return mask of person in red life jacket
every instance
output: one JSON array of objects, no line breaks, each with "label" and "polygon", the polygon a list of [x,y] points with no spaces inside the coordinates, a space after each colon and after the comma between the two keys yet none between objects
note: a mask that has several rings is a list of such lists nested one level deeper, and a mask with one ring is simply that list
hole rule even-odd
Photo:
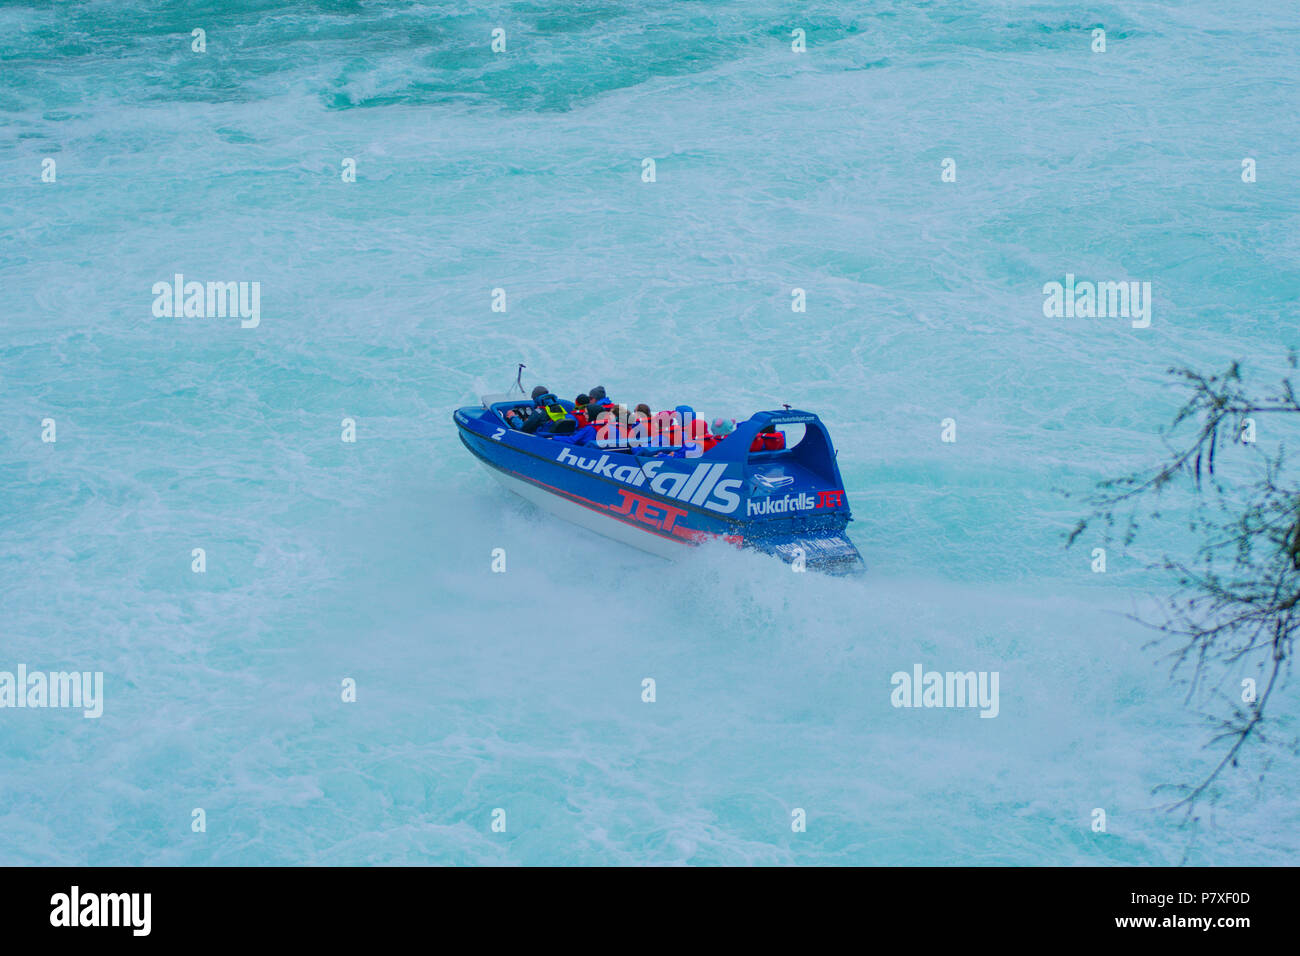
[{"label": "person in red life jacket", "polygon": [[590,420],[586,425],[578,427],[572,435],[557,436],[557,440],[568,442],[579,445],[587,445],[595,443],[599,436],[599,422]]},{"label": "person in red life jacket", "polygon": [[785,436],[783,432],[777,431],[774,425],[768,424],[755,436],[750,448],[750,452],[780,450],[785,449]]},{"label": "person in red life jacket", "polygon": [[682,433],[680,416],[676,412],[664,411],[656,414],[653,421],[657,427],[659,445],[667,447],[676,447],[681,445]]},{"label": "person in red life jacket", "polygon": [[670,437],[676,439],[674,444],[680,446],[671,451],[670,456],[675,457],[697,458],[717,443],[709,433],[707,421],[698,418],[692,407],[680,404],[672,413],[672,424],[669,431]]},{"label": "person in red life jacket", "polygon": [[696,418],[691,421],[691,440],[700,446],[702,453],[706,453],[718,444],[719,439],[711,433],[707,420]]},{"label": "person in red life jacket", "polygon": [[618,437],[620,446],[631,444],[633,413],[624,405],[611,405],[618,431]]},{"label": "person in red life jacket", "polygon": [[676,406],[675,411],[678,420],[682,426],[682,435],[681,442],[683,446],[683,454],[688,457],[697,457],[703,452],[697,441],[697,431],[696,422],[699,421],[692,407],[684,404]]},{"label": "person in red life jacket", "polygon": [[725,438],[733,432],[736,425],[735,421],[730,419],[718,418],[713,423],[712,430],[717,442]]},{"label": "person in red life jacket", "polygon": [[647,421],[651,418],[653,413],[648,405],[644,403],[639,403],[635,409],[635,413],[643,416]]},{"label": "person in red life jacket", "polygon": [[575,401],[574,417],[578,424],[579,430],[589,424],[590,420],[588,416],[588,411],[590,407],[590,398],[586,393],[578,395]]},{"label": "person in red life jacket", "polygon": [[650,418],[647,412],[641,410],[647,407],[643,405],[638,405],[636,410],[631,414],[630,427],[628,434],[629,444],[638,447],[644,446],[650,443],[651,439],[650,424]]},{"label": "person in red life jacket", "polygon": [[652,413],[647,425],[649,441],[649,444],[656,447],[665,443],[663,432],[664,424],[663,412]]},{"label": "person in red life jacket", "polygon": [[595,423],[596,434],[595,439],[597,444],[603,445],[616,444],[621,440],[624,434],[615,410],[612,406],[598,411]]}]

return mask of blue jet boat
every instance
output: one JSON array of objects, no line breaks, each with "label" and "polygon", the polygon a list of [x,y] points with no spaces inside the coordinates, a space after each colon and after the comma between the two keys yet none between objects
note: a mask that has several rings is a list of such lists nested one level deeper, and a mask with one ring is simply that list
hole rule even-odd
[{"label": "blue jet boat", "polygon": [[[657,444],[637,447],[615,442],[576,444],[566,436],[522,432],[507,421],[506,411],[531,409],[534,403],[525,395],[484,396],[480,406],[459,407],[453,415],[462,443],[502,485],[541,508],[601,534],[664,557],[676,557],[686,548],[713,537],[773,555],[797,566],[838,574],[864,571],[863,559],[844,531],[852,518],[828,431],[815,413],[791,409],[758,412],[705,452],[696,444],[675,448]],[[791,431],[791,447],[753,452],[755,436],[783,429]],[[571,412],[572,402],[555,400]]]}]

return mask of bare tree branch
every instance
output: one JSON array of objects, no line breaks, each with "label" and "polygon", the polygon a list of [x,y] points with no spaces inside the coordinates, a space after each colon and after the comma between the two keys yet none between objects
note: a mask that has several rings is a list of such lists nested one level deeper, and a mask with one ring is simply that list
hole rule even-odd
[{"label": "bare tree branch", "polygon": [[[1185,367],[1168,370],[1190,394],[1161,435],[1167,450],[1166,460],[1153,470],[1099,482],[1089,500],[1092,510],[1066,537],[1069,548],[1093,525],[1103,522],[1106,542],[1121,524],[1126,547],[1138,537],[1140,517],[1165,518],[1155,507],[1164,492],[1178,482],[1188,483],[1193,494],[1188,527],[1201,538],[1190,560],[1168,557],[1150,567],[1173,574],[1177,589],[1166,600],[1164,622],[1135,619],[1158,632],[1157,643],[1170,643],[1171,677],[1189,670],[1189,702],[1203,685],[1227,680],[1230,671],[1252,663],[1267,675],[1262,693],[1253,698],[1243,694],[1240,704],[1225,696],[1231,711],[1206,746],[1227,746],[1216,766],[1196,785],[1162,785],[1183,795],[1166,809],[1184,808],[1189,815],[1227,768],[1235,767],[1249,740],[1262,741],[1267,706],[1284,673],[1300,623],[1300,487],[1287,483],[1283,442],[1272,455],[1262,453],[1262,474],[1247,482],[1225,478],[1222,468],[1229,445],[1240,450],[1255,448],[1241,441],[1245,429],[1256,415],[1294,415],[1300,425],[1300,402],[1289,376],[1262,398],[1252,395],[1243,381],[1240,363],[1234,362],[1222,374],[1206,375]],[[1173,440],[1190,426],[1193,431],[1179,442]],[[1295,351],[1289,354],[1291,368],[1298,368]]]}]

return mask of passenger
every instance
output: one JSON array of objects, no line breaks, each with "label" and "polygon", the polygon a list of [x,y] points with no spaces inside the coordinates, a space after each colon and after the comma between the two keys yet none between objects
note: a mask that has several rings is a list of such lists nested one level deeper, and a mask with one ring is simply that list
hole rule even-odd
[{"label": "passenger", "polygon": [[641,410],[647,407],[639,404],[631,416],[631,427],[628,435],[630,444],[636,447],[641,447],[650,443],[651,439],[649,414]]},{"label": "passenger", "polygon": [[[718,440],[709,430],[708,424],[704,419],[692,418],[686,431],[688,439],[675,448],[669,448],[659,454],[663,457],[680,458],[696,458],[708,452],[717,444]],[[678,429],[679,435],[682,429]]]},{"label": "passenger", "polygon": [[586,393],[577,395],[575,402],[574,418],[578,423],[579,429],[589,424],[588,411],[590,404],[590,398]]},{"label": "passenger", "polygon": [[648,439],[648,431],[645,416],[636,410],[621,405],[616,407],[616,412],[626,445],[637,447],[645,445]]},{"label": "passenger", "polygon": [[691,422],[690,434],[691,440],[699,446],[702,453],[706,453],[716,446],[719,440],[710,431],[707,419],[694,418]]},{"label": "passenger", "polygon": [[729,419],[719,418],[714,420],[712,428],[714,434],[719,441],[731,434],[735,428],[736,422]]},{"label": "passenger", "polygon": [[649,444],[656,447],[665,443],[665,437],[663,433],[664,425],[663,415],[666,413],[653,413],[648,424]]},{"label": "passenger", "polygon": [[544,385],[537,385],[532,392],[532,398],[535,408],[521,427],[520,430],[526,433],[535,433],[542,425],[551,420],[544,406],[549,403],[544,399],[555,399]]},{"label": "passenger", "polygon": [[775,425],[769,424],[762,429],[755,437],[750,447],[751,452],[767,450],[781,450],[785,448],[785,434],[776,429]]},{"label": "passenger", "polygon": [[625,433],[619,417],[612,406],[598,413],[596,422],[597,442],[605,445],[619,443]]},{"label": "passenger", "polygon": [[564,436],[560,439],[580,445],[587,445],[596,443],[605,439],[610,434],[610,430],[615,420],[613,413],[603,409],[593,413],[596,417],[583,426],[577,428],[572,435]]},{"label": "passenger", "polygon": [[653,433],[657,439],[659,445],[668,447],[681,445],[681,423],[677,412],[663,411],[656,414],[653,419]]},{"label": "passenger", "polygon": [[544,409],[535,409],[524,422],[520,427],[521,431],[528,434],[536,433],[541,426],[549,421],[549,416],[545,413]]},{"label": "passenger", "polygon": [[607,407],[607,411],[613,416],[610,426],[609,440],[619,445],[625,444],[629,429],[629,414],[625,405],[612,404]]},{"label": "passenger", "polygon": [[[578,429],[572,437],[572,441],[576,444],[583,445],[588,445],[593,444],[600,438],[600,425],[595,417],[588,424]],[[598,419],[600,413],[595,413]]]},{"label": "passenger", "polygon": [[[535,409],[538,399],[547,394],[549,390],[543,385],[537,385],[532,392],[533,409],[525,405],[516,405],[506,411],[505,415],[507,422],[512,428],[522,429],[529,419],[535,413]],[[534,430],[542,422],[538,421],[533,427]]]},{"label": "passenger", "polygon": [[598,429],[596,423],[589,423],[579,428],[571,436],[562,436],[560,440],[571,442],[578,445],[587,445],[593,443],[598,438]]},{"label": "passenger", "polygon": [[693,425],[697,418],[692,407],[687,405],[678,405],[674,410],[683,430],[679,439],[679,443],[685,444],[693,439],[694,432]]},{"label": "passenger", "polygon": [[547,394],[539,400],[548,419],[537,430],[537,434],[558,435],[569,435],[574,433],[579,426],[576,417],[566,409],[557,397],[552,394]]},{"label": "passenger", "polygon": [[649,406],[644,403],[636,405],[635,412],[638,414],[643,415],[646,420],[649,420],[652,416],[652,412]]},{"label": "passenger", "polygon": [[538,430],[536,434],[552,436],[567,436],[575,434],[579,426],[576,420],[571,414],[566,412],[562,417],[543,424]]}]

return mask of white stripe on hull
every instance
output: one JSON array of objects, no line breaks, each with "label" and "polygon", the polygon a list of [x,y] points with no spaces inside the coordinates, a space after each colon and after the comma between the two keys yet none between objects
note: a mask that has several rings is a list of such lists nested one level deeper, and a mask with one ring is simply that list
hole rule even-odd
[{"label": "white stripe on hull", "polygon": [[506,488],[546,511],[602,535],[664,558],[674,559],[683,555],[685,549],[693,546],[688,542],[668,539],[592,510],[575,502],[545,490],[480,461],[484,468]]}]

